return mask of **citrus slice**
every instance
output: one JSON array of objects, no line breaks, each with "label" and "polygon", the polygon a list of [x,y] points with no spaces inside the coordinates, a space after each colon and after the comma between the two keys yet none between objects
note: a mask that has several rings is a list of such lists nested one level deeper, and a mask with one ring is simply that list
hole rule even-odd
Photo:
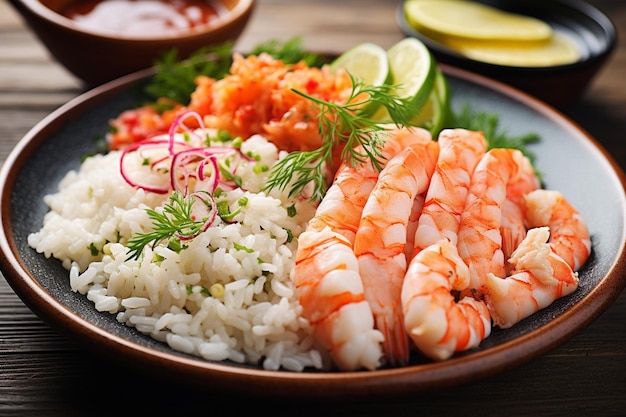
[{"label": "citrus slice", "polygon": [[447,46],[472,59],[493,64],[524,67],[542,67],[571,64],[579,60],[581,55],[579,50],[574,41],[564,35],[555,32],[551,39],[540,44],[532,44],[516,42],[502,42],[472,41],[459,38],[455,39],[451,38],[444,42]]},{"label": "citrus slice", "polygon": [[469,39],[527,41],[546,41],[552,36],[552,29],[549,24],[533,17],[507,12],[484,4],[466,0],[407,0],[404,5],[404,11],[408,22],[416,29],[428,35],[457,37]]},{"label": "citrus slice", "polygon": [[400,97],[406,97],[411,98],[411,104],[417,107],[421,107],[425,102],[433,89],[437,65],[430,52],[422,42],[415,38],[408,37],[400,41],[391,47],[387,52],[392,79],[392,84],[397,86],[395,93]]},{"label": "citrus slice", "polygon": [[433,137],[437,137],[439,132],[443,129],[451,113],[451,106],[449,85],[442,71],[437,66],[435,78],[435,86],[430,95],[426,103],[418,114],[412,121],[414,125],[422,127],[430,131]]},{"label": "citrus slice", "polygon": [[358,80],[366,84],[377,86],[385,84],[389,79],[389,69],[388,58],[386,50],[380,46],[372,43],[362,43],[345,52],[336,58],[330,65],[332,70],[335,71],[342,68]]},{"label": "citrus slice", "polygon": [[[437,66],[435,60],[425,45],[419,39],[407,37],[397,43],[387,50],[387,53],[391,75],[391,80],[390,84],[394,87],[393,93],[399,97],[408,100],[408,104],[418,112],[424,105],[427,101],[434,87],[434,84]],[[385,108],[381,107],[373,117],[378,120],[389,120],[389,115]]]}]

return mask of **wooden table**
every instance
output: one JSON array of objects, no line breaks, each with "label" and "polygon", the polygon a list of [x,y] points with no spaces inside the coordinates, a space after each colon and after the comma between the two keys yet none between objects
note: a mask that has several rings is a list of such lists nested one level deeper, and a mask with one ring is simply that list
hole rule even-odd
[{"label": "wooden table", "polygon": [[[313,415],[351,413],[363,416],[393,415],[450,416],[624,416],[626,412],[626,297],[624,292],[600,318],[562,346],[525,365],[491,378],[445,391],[399,401],[369,403],[288,403],[277,406],[280,414],[300,414]],[[143,415],[153,411],[178,410],[177,415],[203,408],[207,414],[224,413],[231,399],[235,416],[250,411],[250,404],[221,393],[187,392],[176,386],[118,365],[82,348],[47,325],[23,304],[4,279],[0,276],[0,416],[14,415],[27,416],[113,415],[129,407],[143,410]],[[362,41],[373,41],[387,48],[403,37],[394,20],[395,2],[387,0],[260,0],[256,11],[237,48],[244,51],[261,41],[302,36],[307,47],[319,50],[340,52]],[[54,61],[4,0],[0,0],[0,164],[14,145],[26,132],[51,111],[82,92],[81,84]],[[626,167],[626,48],[622,43],[581,100],[565,113],[600,141],[622,166]],[[609,15],[618,27],[621,37],[626,37],[626,6],[623,0],[593,0],[594,4]],[[120,387],[144,387],[155,394],[145,397]],[[271,410],[269,401],[262,401],[259,406]]]}]

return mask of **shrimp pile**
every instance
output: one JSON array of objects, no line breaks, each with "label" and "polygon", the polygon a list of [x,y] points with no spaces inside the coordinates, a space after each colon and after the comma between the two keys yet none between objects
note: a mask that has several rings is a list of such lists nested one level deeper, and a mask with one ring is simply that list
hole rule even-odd
[{"label": "shrimp pile", "polygon": [[418,128],[390,128],[383,153],[386,163],[380,173],[367,163],[354,167],[345,165],[339,168],[334,181],[299,241],[295,267],[291,273],[305,317],[310,321],[318,342],[340,370],[374,369],[408,364],[413,351],[437,362],[476,347],[491,334],[492,326],[508,328],[576,289],[578,285],[577,271],[586,263],[591,251],[590,236],[583,217],[558,191],[542,189],[528,159],[518,150],[497,148],[488,150],[484,134],[463,129],[445,129],[434,141],[428,132]]},{"label": "shrimp pile", "polygon": [[261,134],[280,149],[288,151],[317,149],[322,141],[319,131],[318,109],[310,100],[293,91],[294,89],[328,102],[345,103],[350,95],[353,85],[349,75],[343,70],[331,71],[330,67],[309,67],[303,62],[289,65],[266,54],[244,56],[235,53],[229,74],[219,80],[204,76],[197,77],[195,90],[187,107],[177,103],[170,103],[174,108],[160,113],[150,105],[126,111],[110,122],[112,129],[107,138],[110,149],[119,149],[166,132],[179,114],[190,110],[201,115],[204,127],[228,131],[234,137],[248,138],[256,134]]},{"label": "shrimp pile", "polygon": [[[433,360],[444,360],[459,352],[475,348],[491,334],[492,326],[508,328],[578,288],[578,270],[586,263],[591,251],[591,240],[583,217],[558,191],[542,189],[529,160],[517,149],[489,148],[483,133],[460,129],[444,129],[435,140],[425,129],[385,126],[386,141],[382,149],[382,170],[368,162],[342,164],[342,145],[333,149],[334,180],[299,238],[294,267],[290,274],[305,318],[310,323],[316,342],[340,370],[374,369],[407,365],[415,352]],[[199,76],[188,106],[174,103],[172,109],[158,114],[151,106],[126,111],[111,121],[112,131],[107,137],[110,149],[121,149],[168,131],[173,121],[189,110],[200,116],[196,122],[208,128],[227,131],[233,137],[247,138],[259,133],[284,152],[317,150],[323,142],[319,124],[320,109],[296,90],[324,101],[344,105],[354,90],[352,80],[346,71],[309,67],[304,62],[288,65],[265,54],[244,57],[235,53],[230,72],[222,80]]]}]

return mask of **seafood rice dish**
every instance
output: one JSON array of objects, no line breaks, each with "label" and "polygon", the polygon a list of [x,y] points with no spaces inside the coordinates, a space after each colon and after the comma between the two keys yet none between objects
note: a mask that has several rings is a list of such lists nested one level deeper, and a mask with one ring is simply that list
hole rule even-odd
[{"label": "seafood rice dish", "polygon": [[228,75],[222,79],[199,78],[190,103],[159,114],[147,107],[128,111],[112,121],[108,152],[87,157],[76,171],[67,172],[56,193],[44,197],[49,209],[41,229],[29,235],[29,245],[44,256],[58,259],[67,270],[71,290],[87,297],[98,310],[178,351],[209,360],[258,365],[267,370],[368,370],[407,365],[415,353],[436,362],[479,346],[495,326],[506,329],[578,288],[578,271],[588,258],[592,246],[585,221],[558,190],[543,190],[529,160],[519,150],[489,147],[483,133],[450,127],[433,138],[427,129],[389,125],[381,129],[380,166],[367,159],[355,164],[341,159],[343,149],[337,147],[321,169],[328,179],[323,198],[317,199],[311,183],[292,188],[299,178],[289,176],[280,188],[268,186],[273,170],[295,153],[320,147],[319,107],[293,90],[333,103],[344,103],[353,91],[352,79],[345,72],[284,63],[264,55],[236,58]]}]

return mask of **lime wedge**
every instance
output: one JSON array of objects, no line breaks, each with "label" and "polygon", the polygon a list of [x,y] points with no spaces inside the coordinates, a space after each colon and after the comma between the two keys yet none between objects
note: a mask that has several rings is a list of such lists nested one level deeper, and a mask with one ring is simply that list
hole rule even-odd
[{"label": "lime wedge", "polygon": [[445,37],[450,36],[471,39],[510,41],[546,41],[553,35],[550,25],[538,19],[524,15],[506,12],[484,4],[466,0],[407,0],[404,5],[404,11],[408,22],[416,29],[428,35],[441,36]]},{"label": "lime wedge", "polygon": [[349,73],[358,80],[366,84],[377,86],[385,84],[389,79],[389,68],[387,52],[381,46],[371,43],[362,43],[350,49],[339,56],[330,64],[332,70],[335,71],[341,68],[345,69]]},{"label": "lime wedge", "polygon": [[435,77],[435,86],[425,104],[417,115],[412,121],[413,124],[424,128],[430,131],[433,137],[437,137],[439,133],[444,127],[451,113],[451,106],[449,85],[442,71],[437,66]]},{"label": "lime wedge", "polygon": [[400,41],[391,47],[387,52],[392,78],[392,84],[398,87],[395,92],[399,97],[410,97],[412,105],[418,108],[424,105],[433,88],[437,65],[429,50],[422,42],[415,38],[408,37]]},{"label": "lime wedge", "polygon": [[[404,99],[408,99],[410,106],[415,109],[416,113],[425,105],[434,87],[435,78],[437,65],[429,50],[421,41],[415,38],[407,37],[397,43],[387,50],[387,54],[391,73],[391,80],[390,84],[395,87],[393,93],[399,97]],[[382,106],[373,117],[378,120],[388,120],[389,116],[387,110]]]}]

